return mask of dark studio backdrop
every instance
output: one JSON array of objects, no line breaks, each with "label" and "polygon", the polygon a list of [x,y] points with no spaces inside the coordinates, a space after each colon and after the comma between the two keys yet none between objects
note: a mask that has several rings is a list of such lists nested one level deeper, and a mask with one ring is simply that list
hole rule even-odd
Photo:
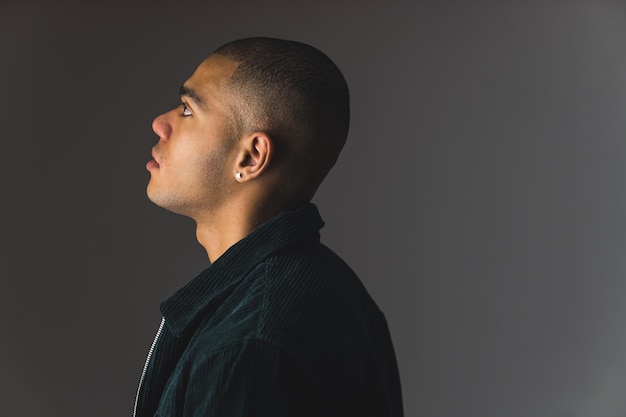
[{"label": "dark studio backdrop", "polygon": [[60,2],[5,2],[0,7],[1,252],[0,277],[0,416],[130,416],[138,379],[160,317],[158,304],[208,265],[191,221],[153,206],[145,197],[150,149],[157,140],[150,127],[153,117],[178,104],[178,87],[213,49],[230,40],[248,36],[272,36],[305,41],[325,51],[343,70],[351,89],[353,119],[348,142],[338,163],[314,199],[327,223],[321,238],[353,266],[387,317],[397,352],[407,416],[476,417],[626,417],[626,8],[623,2],[594,1],[458,2],[285,2],[169,2],[145,4]]}]

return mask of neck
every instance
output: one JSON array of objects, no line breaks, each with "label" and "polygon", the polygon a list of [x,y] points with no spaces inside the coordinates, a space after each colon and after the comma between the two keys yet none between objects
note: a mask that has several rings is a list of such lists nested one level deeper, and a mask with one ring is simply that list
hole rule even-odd
[{"label": "neck", "polygon": [[279,214],[283,210],[254,200],[252,201],[242,201],[235,203],[223,208],[220,212],[213,212],[202,217],[196,218],[196,236],[198,241],[205,249],[210,262],[212,263],[227,251],[232,246],[244,238],[259,226],[273,217]]}]

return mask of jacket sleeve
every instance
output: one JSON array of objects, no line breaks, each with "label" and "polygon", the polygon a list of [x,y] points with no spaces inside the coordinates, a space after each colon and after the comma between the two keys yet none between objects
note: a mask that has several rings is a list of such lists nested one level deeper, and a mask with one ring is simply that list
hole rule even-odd
[{"label": "jacket sleeve", "polygon": [[194,361],[189,377],[185,394],[184,415],[195,417],[218,416],[222,417],[267,416],[279,417],[284,416],[308,416],[315,412],[313,404],[314,381],[306,365],[284,350],[259,340],[250,340],[206,355]]}]

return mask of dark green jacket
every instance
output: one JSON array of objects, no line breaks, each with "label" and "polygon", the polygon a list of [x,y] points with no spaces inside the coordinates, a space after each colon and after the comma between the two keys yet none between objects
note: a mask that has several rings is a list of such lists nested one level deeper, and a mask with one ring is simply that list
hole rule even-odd
[{"label": "dark green jacket", "polygon": [[270,416],[274,417],[289,416],[401,416],[403,412],[398,369],[387,325],[384,317],[355,274],[337,255],[320,243],[319,229],[324,225],[314,204],[309,204],[296,211],[283,213],[263,225],[233,246],[210,266],[161,305],[164,320],[146,365],[139,390],[136,407],[136,416]]}]

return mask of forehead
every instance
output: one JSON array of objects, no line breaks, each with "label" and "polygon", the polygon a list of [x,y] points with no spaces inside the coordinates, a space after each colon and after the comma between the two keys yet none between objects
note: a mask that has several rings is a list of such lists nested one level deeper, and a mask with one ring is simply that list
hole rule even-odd
[{"label": "forehead", "polygon": [[218,93],[219,88],[227,83],[238,66],[238,63],[228,58],[217,54],[213,54],[203,61],[197,68],[193,74],[184,84],[187,87],[189,87],[200,93],[202,97],[212,97]]}]

